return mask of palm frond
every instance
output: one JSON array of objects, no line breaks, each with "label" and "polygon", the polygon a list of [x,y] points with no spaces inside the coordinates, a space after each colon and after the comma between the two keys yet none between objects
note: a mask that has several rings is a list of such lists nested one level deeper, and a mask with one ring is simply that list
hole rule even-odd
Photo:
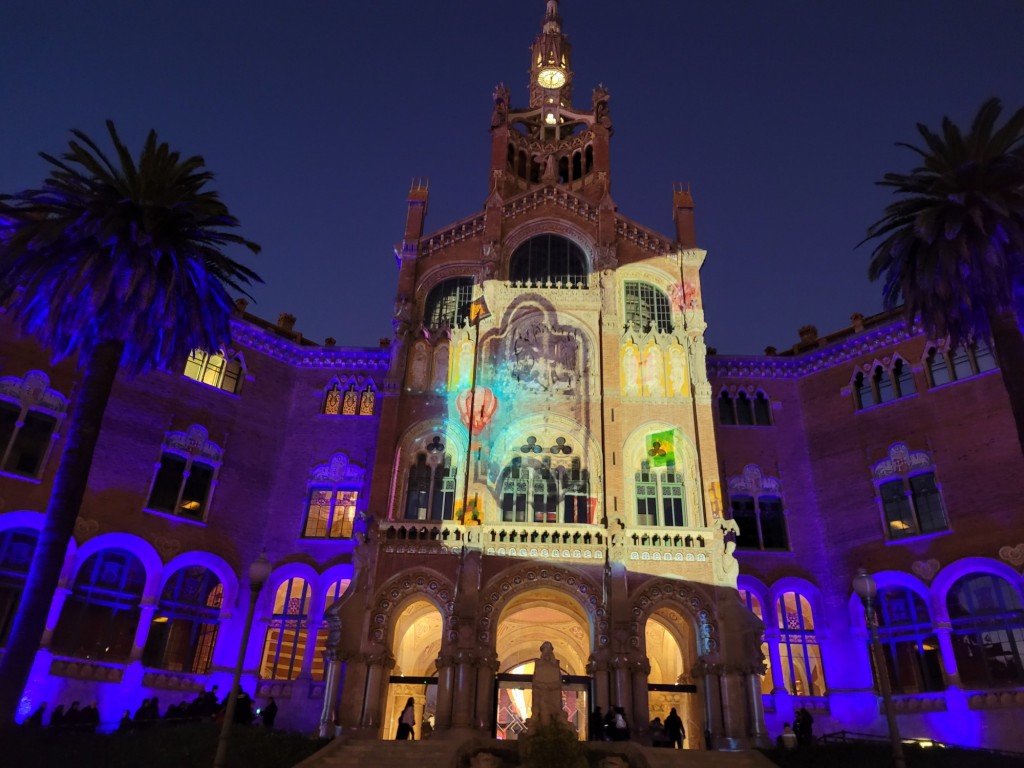
[{"label": "palm frond", "polygon": [[195,348],[215,349],[230,344],[230,320],[233,303],[227,289],[246,293],[246,287],[261,281],[257,273],[228,256],[225,248],[241,246],[256,255],[260,247],[234,231],[240,224],[209,185],[214,179],[199,155],[184,159],[151,130],[136,159],[124,144],[112,122],[107,123],[116,163],[85,133],[73,130],[68,150],[59,158],[42,154],[52,169],[40,188],[6,196],[0,204],[0,216],[10,224],[0,229],[0,302],[58,358],[87,354],[98,345],[112,340],[124,343],[124,363],[133,374],[151,367],[177,366]]}]

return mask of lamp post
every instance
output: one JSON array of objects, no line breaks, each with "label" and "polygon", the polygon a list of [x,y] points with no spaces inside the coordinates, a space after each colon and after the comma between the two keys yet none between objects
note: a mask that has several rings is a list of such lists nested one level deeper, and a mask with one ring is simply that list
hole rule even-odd
[{"label": "lamp post", "polygon": [[853,588],[864,606],[866,623],[869,630],[869,647],[874,667],[883,699],[883,705],[887,721],[892,753],[892,763],[895,768],[905,768],[905,761],[892,699],[889,677],[882,658],[880,643],[878,637],[878,622],[874,603],[877,592],[876,581],[861,567],[853,580]]},{"label": "lamp post", "polygon": [[214,768],[224,768],[226,763],[227,749],[234,717],[246,651],[251,630],[251,625],[256,601],[263,586],[270,574],[272,567],[263,551],[249,566],[250,597],[238,655],[233,674],[233,680],[228,696],[225,713],[214,762]]}]

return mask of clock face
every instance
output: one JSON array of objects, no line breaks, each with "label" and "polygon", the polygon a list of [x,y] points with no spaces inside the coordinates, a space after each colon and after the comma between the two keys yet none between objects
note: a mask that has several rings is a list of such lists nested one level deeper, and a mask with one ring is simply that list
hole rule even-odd
[{"label": "clock face", "polygon": [[562,87],[566,81],[566,76],[564,71],[558,68],[545,68],[540,71],[537,76],[537,82],[540,87],[547,89],[557,89]]}]

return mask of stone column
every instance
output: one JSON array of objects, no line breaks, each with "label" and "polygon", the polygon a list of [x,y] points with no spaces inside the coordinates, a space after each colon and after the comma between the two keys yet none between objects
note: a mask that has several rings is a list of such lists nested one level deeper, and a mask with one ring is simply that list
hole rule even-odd
[{"label": "stone column", "polygon": [[611,705],[610,698],[610,676],[607,662],[591,656],[586,668],[587,673],[592,677],[594,701],[589,702],[589,708],[592,712],[595,707],[601,706],[603,714],[607,712]]},{"label": "stone column", "polygon": [[632,720],[631,724],[634,731],[643,737],[649,729],[650,714],[648,688],[648,680],[651,668],[648,657],[644,656],[631,662],[632,712]]},{"label": "stone column", "polygon": [[140,661],[147,641],[151,626],[153,617],[157,607],[155,604],[142,604],[140,607],[140,613],[134,641],[129,660],[131,662]]},{"label": "stone column", "polygon": [[435,730],[441,730],[450,729],[452,722],[452,711],[454,680],[454,658],[449,655],[439,655],[436,662],[438,677],[437,702],[437,711],[435,715]]},{"label": "stone column", "polygon": [[784,691],[788,691],[788,687],[781,659],[781,654],[779,648],[779,633],[777,629],[773,631],[766,631],[765,636],[769,651],[770,669],[772,680],[772,692],[774,693],[780,690]]},{"label": "stone column", "polygon": [[476,681],[475,654],[468,650],[459,650],[456,655],[454,699],[452,709],[452,728],[467,728],[471,726],[471,721],[475,708]]},{"label": "stone column", "polygon": [[312,666],[316,653],[317,638],[320,630],[323,626],[323,621],[308,621],[307,635],[305,652],[303,656],[299,677],[304,679],[308,679],[312,677]]},{"label": "stone column", "polygon": [[387,652],[370,656],[368,662],[367,679],[362,721],[361,725],[366,728],[373,729],[379,729],[381,725],[382,711],[382,696],[388,684],[389,673],[394,664],[394,660]]},{"label": "stone column", "polygon": [[319,727],[319,734],[321,738],[334,738],[335,706],[341,682],[342,665],[335,650],[329,647],[325,652],[325,682],[322,708]]},{"label": "stone column", "polygon": [[770,748],[772,744],[765,727],[762,691],[761,670],[751,670],[746,677],[747,701],[747,706],[749,718],[749,728],[748,733],[753,747],[766,747]]},{"label": "stone column", "polygon": [[707,749],[715,748],[723,735],[722,707],[719,676],[720,666],[711,664],[695,664],[694,674],[702,676],[703,683],[706,730],[710,736],[710,743],[706,744]]},{"label": "stone column", "polygon": [[361,721],[366,696],[367,674],[367,664],[366,657],[362,654],[354,654],[344,659],[344,672],[346,695],[342,697],[339,709],[339,716],[340,724],[346,729],[353,729],[358,727]]},{"label": "stone column", "polygon": [[938,621],[935,625],[935,631],[938,641],[941,655],[944,680],[947,688],[952,687],[962,687],[952,641],[952,628],[948,622]]},{"label": "stone column", "polygon": [[748,711],[746,689],[744,683],[744,676],[741,670],[734,668],[726,670],[720,677],[720,687],[722,702],[723,723],[725,736],[744,744],[747,735],[748,727],[747,719]]},{"label": "stone column", "polygon": [[494,714],[493,708],[495,676],[499,668],[499,662],[495,655],[487,654],[478,658],[476,689],[476,697],[475,728],[489,735],[493,724]]},{"label": "stone column", "polygon": [[610,703],[610,707],[621,706],[626,708],[627,714],[632,714],[628,711],[632,706],[632,681],[630,665],[630,659],[625,655],[613,658],[611,665],[614,674],[615,688]]},{"label": "stone column", "polygon": [[53,635],[65,602],[71,590],[62,586],[56,589],[53,596],[46,621],[45,629],[40,642],[40,649],[48,649],[52,641]]}]

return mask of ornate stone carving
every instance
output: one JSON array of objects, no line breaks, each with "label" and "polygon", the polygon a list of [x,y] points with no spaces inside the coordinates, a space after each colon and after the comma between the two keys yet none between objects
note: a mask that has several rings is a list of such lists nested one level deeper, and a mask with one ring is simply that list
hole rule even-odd
[{"label": "ornate stone carving", "polygon": [[659,579],[642,590],[633,600],[633,617],[640,624],[645,623],[650,614],[662,603],[667,602],[676,607],[684,609],[697,620],[699,636],[698,649],[700,657],[717,653],[720,646],[718,625],[714,613],[702,597],[683,582]]},{"label": "ornate stone carving", "polygon": [[74,532],[76,540],[80,543],[92,538],[98,534],[101,526],[97,520],[88,518],[78,517],[75,522],[75,528]]},{"label": "ornate stone carving", "polygon": [[601,588],[584,576],[557,566],[547,565],[528,565],[506,572],[491,582],[482,591],[482,604],[477,626],[477,641],[490,647],[495,625],[495,619],[500,613],[500,607],[520,593],[539,587],[553,588],[568,594],[579,602],[590,617],[599,638],[608,634],[608,626],[604,608],[600,604]]},{"label": "ornate stone carving", "polygon": [[372,639],[378,642],[385,642],[395,608],[409,595],[414,593],[419,594],[431,601],[439,608],[446,624],[451,626],[454,610],[454,586],[438,573],[424,570],[420,570],[401,574],[389,580],[376,594],[373,605],[369,634]]},{"label": "ornate stone carving", "polygon": [[1024,542],[1013,547],[1009,546],[1004,546],[999,549],[999,557],[1003,560],[1018,568],[1024,563]]},{"label": "ornate stone carving", "polygon": [[156,537],[152,543],[165,561],[169,560],[181,552],[182,546],[181,542],[176,539],[171,539],[163,537]]},{"label": "ornate stone carving", "polygon": [[69,402],[62,394],[50,388],[50,379],[44,372],[36,370],[29,370],[24,378],[12,377],[0,377],[0,398],[9,399],[26,408],[42,409],[55,414],[66,414]]},{"label": "ornate stone carving", "polygon": [[926,582],[931,581],[938,572],[940,568],[940,562],[934,558],[926,561],[917,561],[913,563],[911,569],[913,573]]}]

